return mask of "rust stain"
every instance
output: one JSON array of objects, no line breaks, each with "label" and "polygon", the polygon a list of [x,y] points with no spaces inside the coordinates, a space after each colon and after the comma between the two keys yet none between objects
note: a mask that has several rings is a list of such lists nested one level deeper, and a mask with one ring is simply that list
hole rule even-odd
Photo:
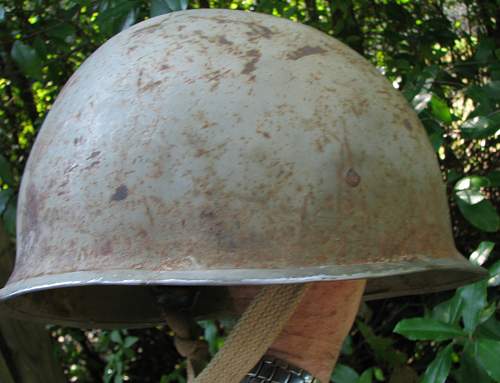
[{"label": "rust stain", "polygon": [[120,201],[126,199],[128,195],[128,189],[126,185],[123,184],[116,188],[116,189],[114,193],[111,197],[111,201]]},{"label": "rust stain", "polygon": [[252,50],[247,51],[245,55],[245,56],[250,58],[250,59],[245,65],[241,73],[242,74],[252,74],[256,69],[256,65],[259,61],[261,57],[261,53],[259,50],[255,49],[250,49]]},{"label": "rust stain", "polygon": [[271,139],[271,137],[270,133],[257,129],[256,132],[261,135],[268,139]]},{"label": "rust stain", "polygon": [[298,49],[293,52],[288,53],[287,58],[289,60],[297,60],[304,57],[317,54],[322,54],[327,52],[328,51],[320,47],[309,46],[305,46]]},{"label": "rust stain", "polygon": [[136,49],[139,47],[134,45],[132,46],[131,46],[127,49],[127,53],[130,54]]},{"label": "rust stain", "polygon": [[156,81],[143,85],[140,89],[141,92],[145,92],[150,90],[160,85],[161,83],[161,81]]},{"label": "rust stain", "polygon": [[160,66],[160,71],[163,71],[171,69],[171,66],[166,64],[164,64]]},{"label": "rust stain", "polygon": [[133,32],[132,31],[131,37],[136,37],[146,32],[152,32],[157,29],[161,26],[162,22],[160,22],[158,23],[144,27]]},{"label": "rust stain", "polygon": [[101,152],[102,151],[93,151],[87,158],[87,160],[93,159],[94,158],[98,156]]},{"label": "rust stain", "polygon": [[73,164],[69,166],[64,170],[64,173],[65,175],[70,173],[77,168],[78,168],[78,164]]},{"label": "rust stain", "polygon": [[144,70],[142,68],[139,72],[139,73],[137,81],[137,87],[140,89],[142,86],[142,78]]},{"label": "rust stain", "polygon": [[100,162],[98,159],[97,161],[93,161],[91,164],[84,168],[83,169],[83,170],[87,170],[91,169],[101,163]]},{"label": "rust stain", "polygon": [[198,148],[195,154],[195,157],[198,158],[199,158],[209,153],[211,151],[202,148]]},{"label": "rust stain", "polygon": [[233,42],[230,41],[226,39],[226,37],[222,35],[218,36],[217,40],[220,45],[233,45]]},{"label": "rust stain", "polygon": [[108,255],[112,254],[113,250],[113,248],[111,240],[107,239],[102,245],[100,249],[100,253],[105,256]]},{"label": "rust stain", "polygon": [[76,146],[82,144],[84,140],[84,138],[82,137],[77,137],[79,138],[75,138],[73,141],[73,144]]},{"label": "rust stain", "polygon": [[413,127],[411,123],[408,119],[404,119],[403,123],[406,129],[411,132],[413,129]]},{"label": "rust stain", "polygon": [[217,125],[216,123],[207,121],[204,121],[203,126],[202,124],[202,129],[205,129],[213,127]]},{"label": "rust stain", "polygon": [[324,145],[319,138],[315,140],[316,147],[318,152],[323,152],[324,150]]},{"label": "rust stain", "polygon": [[307,218],[308,212],[308,206],[312,199],[313,199],[313,195],[312,192],[309,192],[304,198],[301,210],[300,217],[301,224],[304,225]]},{"label": "rust stain", "polygon": [[207,79],[207,81],[212,82],[212,86],[211,86],[210,90],[213,91],[219,86],[220,82],[220,80],[230,74],[231,70],[232,69],[227,69],[223,71],[219,69],[209,73],[201,77]]},{"label": "rust stain", "polygon": [[23,223],[23,232],[26,233],[34,232],[36,237],[38,233],[40,202],[38,198],[37,190],[33,184],[30,184],[27,189],[26,201],[25,206],[26,212],[24,216]]},{"label": "rust stain", "polygon": [[349,186],[354,187],[358,186],[359,185],[361,181],[361,177],[360,176],[354,169],[350,168],[346,173],[345,178],[346,181]]}]

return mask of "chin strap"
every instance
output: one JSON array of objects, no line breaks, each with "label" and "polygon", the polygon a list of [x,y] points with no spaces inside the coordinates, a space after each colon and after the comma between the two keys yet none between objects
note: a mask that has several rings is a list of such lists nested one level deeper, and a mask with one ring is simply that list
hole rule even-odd
[{"label": "chin strap", "polygon": [[288,284],[286,285],[271,285],[263,287],[256,297],[243,314],[226,340],[224,345],[205,368],[194,380],[190,379],[192,383],[240,383],[246,375],[259,361],[281,332],[298,305],[307,289],[308,284]]}]

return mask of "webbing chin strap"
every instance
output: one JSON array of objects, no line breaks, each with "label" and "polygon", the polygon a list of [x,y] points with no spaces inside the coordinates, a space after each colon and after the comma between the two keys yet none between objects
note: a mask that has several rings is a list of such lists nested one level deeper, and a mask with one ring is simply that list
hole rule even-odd
[{"label": "webbing chin strap", "polygon": [[202,372],[195,378],[190,378],[189,383],[239,383],[245,376],[257,363],[281,332],[298,305],[309,285],[305,284],[288,284],[286,285],[271,285],[263,287],[256,297],[243,314],[221,348]]}]

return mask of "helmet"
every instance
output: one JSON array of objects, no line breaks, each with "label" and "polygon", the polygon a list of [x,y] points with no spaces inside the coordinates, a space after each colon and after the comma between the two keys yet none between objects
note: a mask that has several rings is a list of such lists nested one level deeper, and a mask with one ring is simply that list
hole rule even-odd
[{"label": "helmet", "polygon": [[36,317],[45,321],[81,326],[144,326],[164,321],[156,300],[159,293],[169,307],[192,310],[194,316],[230,312],[227,285],[279,284],[367,278],[366,299],[436,291],[482,278],[484,270],[467,262],[454,248],[444,187],[437,161],[421,123],[400,94],[365,59],[335,39],[304,25],[261,14],[222,10],[190,10],[153,18],[117,34],[88,58],[63,88],[39,133],[24,174],[19,197],[16,266],[8,282],[0,292],[4,310],[21,317]]}]

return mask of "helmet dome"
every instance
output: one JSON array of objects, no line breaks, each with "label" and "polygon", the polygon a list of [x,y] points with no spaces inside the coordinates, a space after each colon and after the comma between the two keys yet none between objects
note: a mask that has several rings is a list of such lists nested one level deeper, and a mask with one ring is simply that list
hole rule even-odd
[{"label": "helmet dome", "polygon": [[[16,268],[0,294],[9,310],[50,321],[80,325],[151,324],[162,321],[151,295],[151,285],[177,285],[164,290],[172,302],[182,303],[196,288],[179,286],[215,286],[282,283],[368,278],[367,299],[434,291],[481,278],[483,270],[469,264],[454,247],[444,186],[435,156],[422,125],[404,99],[371,64],[339,41],[310,27],[267,15],[225,10],[189,10],[153,18],[117,34],[91,55],[64,86],[40,130],[26,168],[19,196]],[[208,300],[224,302],[224,288],[203,288]]]}]

